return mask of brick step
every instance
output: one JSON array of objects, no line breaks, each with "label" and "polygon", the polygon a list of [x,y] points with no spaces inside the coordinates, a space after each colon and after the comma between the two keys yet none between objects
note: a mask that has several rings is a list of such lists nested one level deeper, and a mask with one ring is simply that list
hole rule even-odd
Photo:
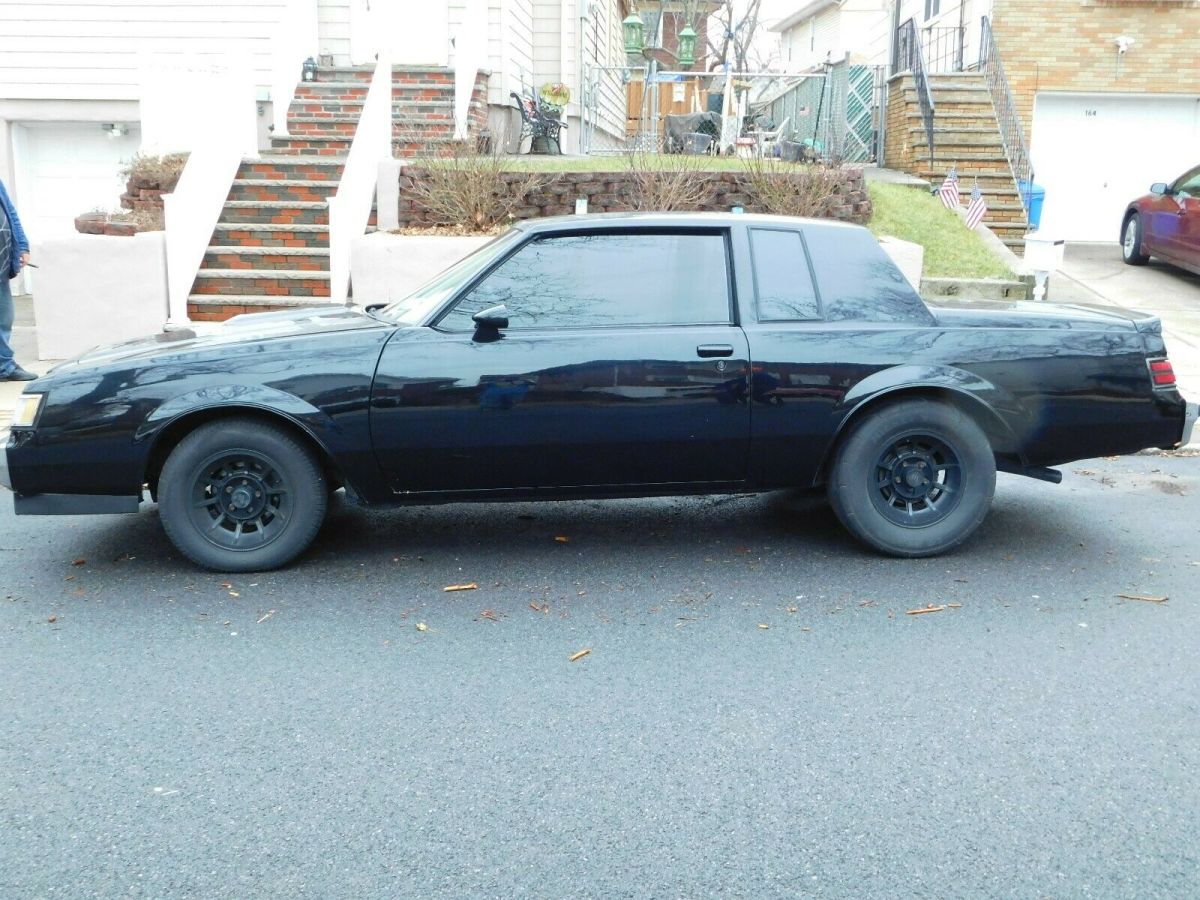
[{"label": "brick step", "polygon": [[270,137],[271,148],[274,153],[303,157],[318,156],[330,157],[335,156],[344,156],[348,154],[353,135],[345,135],[334,137],[313,134],[298,138]]},{"label": "brick step", "polygon": [[[424,65],[392,64],[392,80],[408,78],[444,79],[453,84],[456,69],[446,66]],[[316,83],[331,81],[345,81],[349,80],[369,82],[374,75],[375,65],[321,67],[318,71]],[[477,79],[487,79],[489,72],[484,69],[477,73]]]},{"label": "brick step", "polygon": [[[935,118],[934,130],[935,142],[942,143],[961,143],[965,145],[976,145],[986,142],[1001,145],[1001,139],[994,121],[990,127],[949,125]],[[923,140],[925,136],[925,130],[923,126],[910,125],[907,130],[910,138]]]},{"label": "brick step", "polygon": [[[960,184],[977,178],[983,190],[999,188],[1016,192],[1016,186],[1011,170],[1006,166],[1002,168],[993,166],[983,167],[958,165]],[[933,184],[940,184],[948,173],[952,160],[939,160],[935,169],[924,165],[914,173],[918,177],[928,180]]]},{"label": "brick step", "polygon": [[[352,140],[358,123],[308,123],[298,127],[289,121],[289,138],[280,140],[283,147],[282,141],[337,140],[341,139]],[[455,122],[450,117],[444,120],[406,120],[393,122],[393,140],[399,140],[423,137],[434,138],[452,136]]]},{"label": "brick step", "polygon": [[294,117],[289,114],[287,121],[287,131],[290,139],[304,139],[310,136],[342,137],[348,139],[352,139],[356,132],[359,120],[358,116],[329,117],[323,118],[301,117]]},{"label": "brick step", "polygon": [[985,76],[978,72],[954,72],[950,73],[937,73],[929,76],[930,85],[975,85],[986,82]]},{"label": "brick step", "polygon": [[443,157],[461,151],[467,151],[471,149],[473,144],[473,139],[462,140],[456,139],[452,135],[444,137],[426,137],[414,140],[409,139],[393,140],[393,155],[402,158],[410,158],[426,156]]},{"label": "brick step", "polygon": [[310,202],[321,202],[336,193],[339,183],[333,180],[323,180],[315,181],[284,179],[238,179],[233,182],[227,201]]},{"label": "brick step", "polygon": [[[297,115],[289,113],[287,121],[289,134],[295,135],[298,131],[309,131],[325,129],[339,130],[349,123],[351,134],[360,120],[361,107],[355,107],[354,111],[349,113],[329,113],[318,115]],[[400,115],[393,115],[392,119],[395,126],[407,123],[416,123],[453,124],[454,116],[452,106],[434,107],[424,112],[411,111]],[[419,109],[419,105],[414,105],[412,109]]]},{"label": "brick step", "polygon": [[202,261],[201,269],[245,270],[329,271],[329,248],[243,247],[216,246],[210,245]]},{"label": "brick step", "polygon": [[275,224],[218,222],[210,243],[211,247],[256,247],[329,248],[329,229],[327,225],[306,224],[280,225]]},{"label": "brick step", "polygon": [[339,181],[345,160],[341,159],[323,159],[301,160],[291,156],[263,156],[244,159],[238,171],[236,178],[240,180],[254,180]]},{"label": "brick step", "polygon": [[[983,147],[968,148],[940,144],[935,135],[934,148],[934,158],[940,164],[950,164],[957,163],[961,175],[963,171],[963,164],[969,163],[977,166],[984,164],[993,166],[1004,163],[1008,160],[1001,147],[981,148]],[[927,142],[921,140],[912,144],[914,151],[921,156],[928,156]]]},{"label": "brick step", "polygon": [[[361,115],[363,103],[360,99],[349,101],[333,100],[326,102],[317,100],[298,102],[294,102],[289,109],[289,117],[316,118],[350,116],[356,119]],[[393,118],[402,118],[409,115],[421,115],[442,112],[452,116],[454,104],[450,98],[439,100],[408,100],[394,101],[392,105]],[[474,97],[470,103],[473,108],[486,109],[486,101],[481,97]]]},{"label": "brick step", "polygon": [[[997,129],[995,113],[990,106],[986,113],[962,112],[938,108],[935,112],[934,119],[935,125],[943,125],[954,128],[981,128],[990,126],[993,131]],[[923,120],[918,110],[914,107],[910,107],[905,117],[908,128],[923,127]]]},{"label": "brick step", "polygon": [[314,298],[330,296],[330,273],[326,271],[289,271],[270,269],[200,269],[190,293],[204,296],[225,295]]},{"label": "brick step", "polygon": [[[331,102],[342,101],[362,103],[367,93],[368,85],[361,83],[331,83],[309,82],[297,87],[293,102]],[[454,83],[392,83],[392,102],[403,102],[445,100],[454,101]],[[486,95],[486,82],[477,81],[472,93],[473,99],[485,100]]]},{"label": "brick step", "polygon": [[325,201],[315,202],[287,201],[227,201],[218,220],[223,223],[249,223],[291,225],[295,224],[328,225],[328,205]]},{"label": "brick step", "polygon": [[296,298],[276,296],[252,295],[199,295],[193,294],[188,297],[188,316],[195,321],[224,321],[236,315],[302,308],[338,308],[327,300],[319,298]]}]

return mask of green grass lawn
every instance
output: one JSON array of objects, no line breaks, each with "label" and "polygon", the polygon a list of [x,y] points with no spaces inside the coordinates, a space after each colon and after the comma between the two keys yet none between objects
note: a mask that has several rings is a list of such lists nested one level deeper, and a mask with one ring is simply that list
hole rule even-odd
[{"label": "green grass lawn", "polygon": [[1013,274],[987,247],[980,236],[968,230],[960,217],[944,207],[939,199],[920,188],[886,183],[871,183],[868,187],[873,207],[873,215],[868,225],[876,236],[888,235],[922,245],[925,249],[923,274],[928,277],[1013,278]]}]

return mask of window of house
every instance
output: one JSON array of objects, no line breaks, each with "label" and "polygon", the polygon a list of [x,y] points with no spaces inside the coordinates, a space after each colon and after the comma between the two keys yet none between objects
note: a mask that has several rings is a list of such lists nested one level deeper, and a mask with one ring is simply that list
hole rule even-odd
[{"label": "window of house", "polygon": [[752,229],[750,233],[758,316],[759,321],[788,321],[818,319],[820,315],[814,283],[800,234],[794,231]]},{"label": "window of house", "polygon": [[925,20],[928,20],[936,16],[940,13],[940,0],[925,0]]},{"label": "window of house", "polygon": [[681,233],[598,233],[545,237],[525,245],[491,273],[440,320],[439,327],[456,331],[474,331],[473,314],[503,303],[509,311],[510,329],[616,326],[667,324],[727,324],[732,321],[725,237],[720,231]]}]

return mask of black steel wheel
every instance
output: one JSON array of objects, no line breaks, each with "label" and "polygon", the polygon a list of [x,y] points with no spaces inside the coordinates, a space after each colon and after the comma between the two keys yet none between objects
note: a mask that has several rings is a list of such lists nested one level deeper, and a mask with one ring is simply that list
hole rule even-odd
[{"label": "black steel wheel", "polygon": [[187,436],[173,451],[164,465],[159,484],[160,515],[166,532],[178,549],[200,566],[220,571],[263,571],[287,564],[309,545],[323,522],[328,499],[324,473],[311,448],[281,427],[251,419],[236,418],[208,423]]},{"label": "black steel wheel", "polygon": [[1139,214],[1133,212],[1125,222],[1122,234],[1122,253],[1124,261],[1130,265],[1145,265],[1150,257],[1142,251],[1142,228]]},{"label": "black steel wheel", "polygon": [[946,552],[963,543],[985,519],[995,488],[995,459],[986,434],[970,416],[950,404],[916,398],[886,404],[855,423],[836,451],[827,488],[832,506],[843,525],[859,539],[882,552],[901,557],[931,556]]}]

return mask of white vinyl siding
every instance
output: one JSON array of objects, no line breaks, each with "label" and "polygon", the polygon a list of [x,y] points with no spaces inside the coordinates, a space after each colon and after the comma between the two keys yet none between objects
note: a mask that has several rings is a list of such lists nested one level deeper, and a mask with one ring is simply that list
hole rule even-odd
[{"label": "white vinyl siding", "polygon": [[351,0],[317,0],[318,44],[320,54],[333,55],[334,65],[349,66],[351,59]]},{"label": "white vinyl siding", "polygon": [[83,99],[136,100],[140,92],[140,72],[148,63],[217,62],[225,53],[249,62],[261,86],[271,85],[271,41],[287,8],[287,0],[179,0],[149,4],[143,0],[107,0],[103,2],[39,0],[25,3],[0,3],[0,97],[11,99]]},{"label": "white vinyl siding", "polygon": [[561,44],[562,22],[561,0],[533,0],[533,61],[532,72],[526,74],[527,80],[537,84],[548,82],[557,82],[562,80],[562,53]]}]

